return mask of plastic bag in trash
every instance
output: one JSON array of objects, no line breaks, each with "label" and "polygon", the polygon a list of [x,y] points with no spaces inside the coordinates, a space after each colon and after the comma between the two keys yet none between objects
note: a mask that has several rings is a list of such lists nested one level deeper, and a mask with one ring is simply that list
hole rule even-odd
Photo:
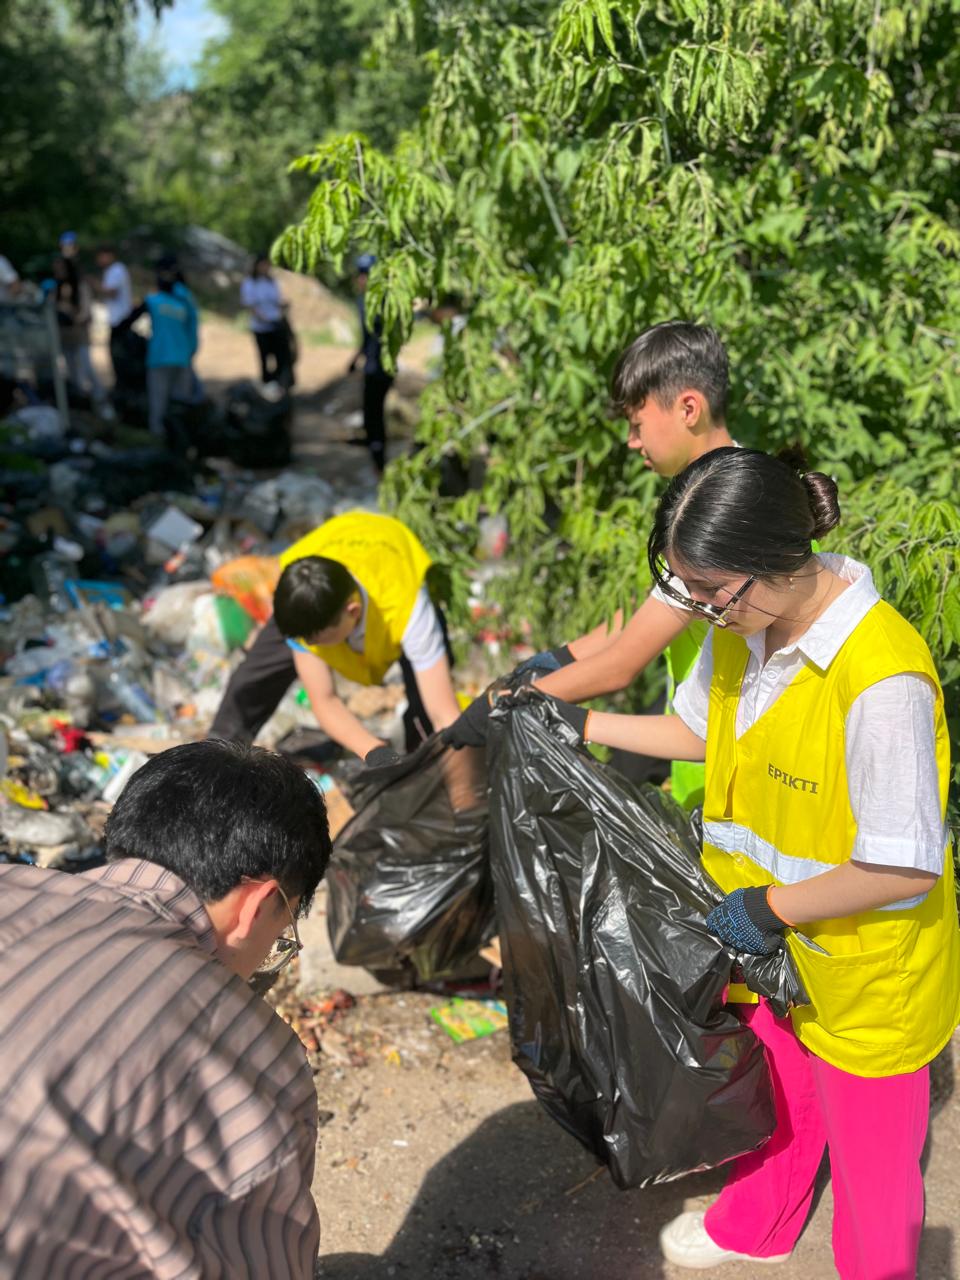
[{"label": "plastic bag in trash", "polygon": [[329,933],[337,961],[377,969],[399,968],[410,960],[423,980],[452,975],[470,961],[493,932],[493,905],[489,866],[486,778],[482,753],[447,749],[435,735],[395,765],[362,771],[351,790],[350,801],[356,812],[335,841],[327,876]]},{"label": "plastic bag in trash", "polygon": [[[492,711],[488,747],[490,766],[491,855],[513,1054],[547,1112],[597,1156],[621,1188],[663,1181],[722,1163],[762,1145],[774,1130],[773,1096],[763,1050],[753,1033],[722,1003],[734,959],[705,927],[704,916],[721,894],[700,867],[700,841],[688,815],[659,789],[631,784],[575,745],[576,737],[543,694],[525,689]],[[806,1000],[785,951],[771,958],[741,957],[749,983],[771,996]]]}]

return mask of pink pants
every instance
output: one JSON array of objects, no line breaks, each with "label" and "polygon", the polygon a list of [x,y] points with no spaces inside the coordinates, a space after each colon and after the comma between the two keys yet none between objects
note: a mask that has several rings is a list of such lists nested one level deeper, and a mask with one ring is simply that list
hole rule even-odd
[{"label": "pink pants", "polygon": [[803,1048],[788,1019],[776,1019],[765,1004],[740,1006],[738,1012],[765,1046],[775,1094],[777,1129],[763,1149],[735,1161],[727,1185],[704,1219],[708,1235],[721,1247],[757,1257],[790,1253],[805,1224],[824,1147],[829,1146],[834,1204],[833,1245],[836,1267],[842,1280],[914,1280],[925,1205],[920,1160],[926,1137],[929,1105],[929,1069],[883,1078],[858,1077],[830,1065]]}]

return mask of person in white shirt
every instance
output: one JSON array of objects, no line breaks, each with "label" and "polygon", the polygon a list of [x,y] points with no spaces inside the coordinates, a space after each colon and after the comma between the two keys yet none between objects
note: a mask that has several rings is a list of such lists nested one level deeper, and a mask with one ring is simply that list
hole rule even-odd
[{"label": "person in white shirt", "polygon": [[123,382],[129,358],[127,351],[127,328],[124,324],[133,309],[133,296],[130,276],[127,267],[117,259],[115,245],[103,242],[97,250],[96,260],[102,274],[97,292],[105,304],[110,331],[110,353],[116,383]]},{"label": "person in white shirt", "polygon": [[287,305],[283,299],[278,285],[271,273],[271,264],[267,254],[259,254],[254,261],[250,275],[241,282],[241,308],[250,311],[250,328],[256,342],[261,362],[261,378],[264,383],[275,382],[287,390],[294,385],[292,337],[286,314]]},{"label": "person in white shirt", "polygon": [[929,1107],[929,1063],[949,1040],[960,1018],[960,943],[950,842],[945,824],[950,749],[942,689],[925,640],[877,592],[868,568],[845,556],[816,553],[810,547],[838,524],[840,512],[836,483],[822,473],[800,473],[785,460],[750,449],[721,448],[699,458],[674,479],[659,504],[647,550],[651,570],[665,596],[698,613],[712,626],[693,670],[676,691],[673,716],[620,716],[556,702],[560,715],[587,741],[675,759],[706,760],[702,863],[724,896],[705,921],[730,951],[766,955],[786,946],[810,999],[781,1020],[733,980],[727,1000],[764,1046],[775,1083],[777,1127],[766,1147],[731,1163],[728,1184],[709,1211],[685,1211],[660,1233],[663,1253],[673,1264],[695,1270],[729,1263],[785,1261],[804,1226],[825,1147],[829,1149],[834,1189],[834,1255],[841,1277],[915,1276],[923,1215],[922,1155]]},{"label": "person in white shirt", "polygon": [[0,253],[0,301],[10,300],[19,295],[22,285],[19,275],[7,257]]}]

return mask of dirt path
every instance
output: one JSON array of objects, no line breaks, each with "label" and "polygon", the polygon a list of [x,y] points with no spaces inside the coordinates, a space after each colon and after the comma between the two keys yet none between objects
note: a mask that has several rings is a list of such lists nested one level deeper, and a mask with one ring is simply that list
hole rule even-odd
[{"label": "dirt path", "polygon": [[[662,1261],[657,1243],[660,1226],[685,1208],[705,1207],[721,1188],[723,1174],[711,1172],[644,1189],[621,1193],[580,1146],[543,1113],[510,1056],[506,1032],[456,1046],[428,1015],[444,998],[428,994],[384,992],[365,971],[335,966],[327,940],[322,891],[304,931],[309,953],[303,981],[313,990],[343,987],[358,993],[357,1004],[324,1033],[316,1081],[322,1122],[314,1188],[323,1227],[321,1275],[327,1280],[378,1280],[382,1277],[437,1280],[675,1280],[689,1274]],[[948,1280],[960,1274],[956,1229],[960,1199],[960,1103],[953,1078],[960,1051],[960,1033],[933,1067],[934,1112],[926,1157],[927,1216],[918,1275],[921,1280]],[[781,1280],[827,1280],[835,1275],[830,1244],[832,1198],[827,1167],[823,1167],[813,1215],[790,1261],[775,1270]],[[702,1275],[755,1280],[758,1267],[731,1265]]]}]

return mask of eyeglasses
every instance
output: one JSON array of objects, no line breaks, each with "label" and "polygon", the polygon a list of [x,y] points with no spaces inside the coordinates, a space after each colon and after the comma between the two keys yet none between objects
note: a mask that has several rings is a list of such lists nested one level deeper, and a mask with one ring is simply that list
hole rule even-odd
[{"label": "eyeglasses", "polygon": [[286,930],[276,939],[269,953],[250,979],[250,983],[258,990],[267,989],[278,975],[303,948],[297,928],[296,919],[287,897],[278,883],[277,889],[290,915],[290,927],[293,936],[289,937]]},{"label": "eyeglasses", "polygon": [[733,593],[728,601],[723,605],[700,602],[675,588],[668,578],[659,573],[657,573],[657,584],[660,590],[665,596],[681,605],[687,610],[705,618],[714,626],[723,629],[729,625],[728,614],[757,580],[755,576],[749,576],[739,588]]}]

